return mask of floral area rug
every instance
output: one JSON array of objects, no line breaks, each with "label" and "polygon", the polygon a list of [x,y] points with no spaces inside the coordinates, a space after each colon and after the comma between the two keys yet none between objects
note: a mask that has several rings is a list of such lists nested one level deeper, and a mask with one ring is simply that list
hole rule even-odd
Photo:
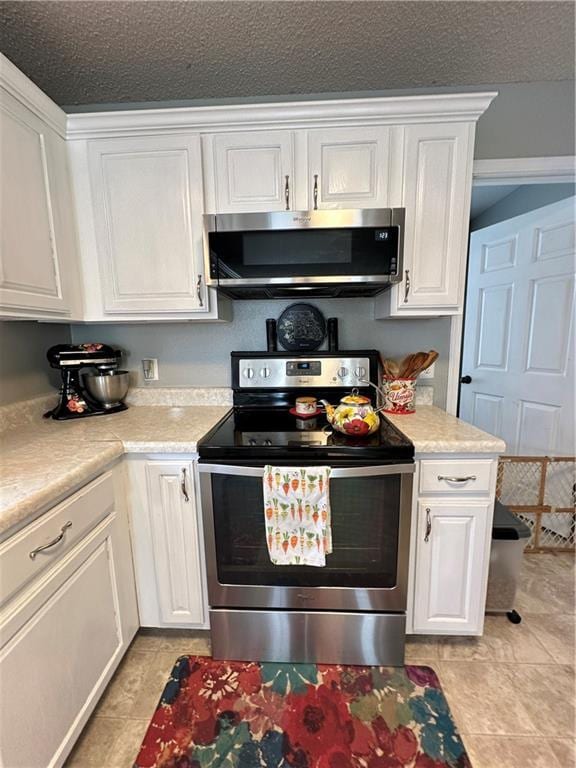
[{"label": "floral area rug", "polygon": [[260,663],[217,661],[207,657],[182,656],[176,663],[148,729],[135,764],[137,768],[472,768],[456,729],[436,674],[430,668],[418,666],[400,668],[332,665]]}]

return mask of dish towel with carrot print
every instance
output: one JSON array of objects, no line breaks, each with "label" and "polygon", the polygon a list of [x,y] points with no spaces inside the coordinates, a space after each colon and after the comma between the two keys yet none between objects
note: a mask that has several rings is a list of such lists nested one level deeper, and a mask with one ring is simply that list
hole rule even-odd
[{"label": "dish towel with carrot print", "polygon": [[269,556],[274,565],[303,565],[323,567],[326,563],[325,556],[332,552],[329,488],[330,467],[320,466],[296,468],[292,467],[276,467],[268,465],[264,468],[263,488],[266,535]]}]

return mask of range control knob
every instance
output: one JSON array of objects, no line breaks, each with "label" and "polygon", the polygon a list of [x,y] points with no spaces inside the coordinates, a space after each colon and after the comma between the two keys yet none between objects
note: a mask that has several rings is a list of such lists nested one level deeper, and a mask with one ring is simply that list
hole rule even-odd
[{"label": "range control knob", "polygon": [[342,366],[338,369],[337,374],[340,379],[344,379],[348,374],[349,373],[348,369],[344,366]]},{"label": "range control knob", "polygon": [[270,368],[266,367],[263,367],[260,371],[260,376],[263,378],[267,378],[270,376],[271,372]]},{"label": "range control knob", "polygon": [[269,439],[267,439],[264,441],[264,445],[268,447],[273,445],[272,441]]},{"label": "range control knob", "polygon": [[245,368],[243,372],[243,376],[246,378],[251,379],[254,377],[254,371],[252,368],[248,367],[246,368]]},{"label": "range control knob", "polygon": [[360,366],[355,369],[354,373],[356,377],[363,379],[366,375],[366,370],[364,367]]}]

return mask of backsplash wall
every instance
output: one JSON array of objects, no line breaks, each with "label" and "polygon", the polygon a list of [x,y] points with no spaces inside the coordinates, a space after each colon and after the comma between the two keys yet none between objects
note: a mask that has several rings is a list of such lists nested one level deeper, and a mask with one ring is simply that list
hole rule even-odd
[{"label": "backsplash wall", "polygon": [[60,383],[59,373],[49,367],[46,357],[46,353],[49,347],[61,343],[70,343],[70,329],[68,325],[15,321],[2,321],[0,325],[0,406],[46,394]]},{"label": "backsplash wall", "polygon": [[[270,317],[277,318],[285,307],[295,302],[289,301],[235,301],[233,308],[234,320],[229,323],[192,323],[98,324],[76,325],[71,328],[73,342],[99,341],[117,346],[126,352],[123,365],[133,373],[133,382],[139,386],[144,386],[141,367],[142,358],[150,357],[158,359],[160,377],[157,382],[149,382],[146,386],[168,387],[181,386],[230,386],[230,368],[229,355],[231,351],[266,350],[265,320]],[[446,402],[447,370],[450,332],[450,318],[415,319],[375,321],[373,317],[373,299],[369,298],[314,300],[308,302],[320,308],[325,317],[339,317],[339,340],[341,349],[377,348],[386,356],[400,356],[419,350],[437,349],[440,355],[435,367],[435,379],[426,380],[426,384],[434,385],[434,404],[444,407]]]}]

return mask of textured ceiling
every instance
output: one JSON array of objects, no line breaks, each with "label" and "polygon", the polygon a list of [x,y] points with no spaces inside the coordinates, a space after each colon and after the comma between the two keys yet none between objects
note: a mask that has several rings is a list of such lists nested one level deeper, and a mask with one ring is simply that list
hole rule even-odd
[{"label": "textured ceiling", "polygon": [[154,0],[40,1],[0,2],[0,50],[60,105],[223,98],[396,89],[572,79],[574,75],[574,5],[570,2],[403,1],[342,2],[338,0],[298,2],[272,1],[158,2]]}]

